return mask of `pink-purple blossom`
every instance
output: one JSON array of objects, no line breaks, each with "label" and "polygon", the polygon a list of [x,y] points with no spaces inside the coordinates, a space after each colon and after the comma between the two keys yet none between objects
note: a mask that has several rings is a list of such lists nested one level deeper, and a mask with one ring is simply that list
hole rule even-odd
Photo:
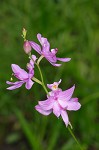
[{"label": "pink-purple blossom", "polygon": [[60,64],[58,64],[57,61],[67,62],[71,60],[71,58],[62,58],[56,57],[56,52],[57,54],[58,50],[57,48],[53,49],[50,50],[50,44],[47,39],[47,38],[42,37],[42,35],[38,33],[37,36],[38,41],[40,42],[41,46],[33,41],[29,41],[30,44],[33,49],[41,55],[45,57],[53,66],[57,66],[57,67],[62,65]]},{"label": "pink-purple blossom", "polygon": [[57,117],[61,116],[66,126],[68,126],[70,123],[69,118],[67,112],[68,111],[78,111],[76,110],[80,109],[81,105],[78,101],[78,98],[72,98],[73,93],[75,88],[75,85],[67,90],[63,91],[61,90],[63,89],[58,88],[58,86],[61,81],[61,79],[59,82],[55,82],[52,84],[48,84],[47,86],[53,91],[49,92],[49,95],[47,95],[47,100],[41,101],[38,102],[38,105],[35,106],[35,109],[40,113],[44,115],[48,115],[53,112],[56,117]]},{"label": "pink-purple blossom", "polygon": [[34,83],[32,80],[32,79],[34,75],[34,64],[33,60],[34,60],[35,61],[36,60],[36,56],[34,55],[32,55],[32,59],[34,59],[32,60],[30,60],[30,61],[27,65],[28,72],[27,72],[23,69],[18,66],[19,65],[13,64],[11,66],[13,73],[13,75],[19,80],[15,82],[6,81],[8,82],[5,82],[11,86],[6,89],[11,90],[12,90],[16,89],[20,87],[25,83],[26,90],[27,88],[28,90],[31,89],[31,88]]}]

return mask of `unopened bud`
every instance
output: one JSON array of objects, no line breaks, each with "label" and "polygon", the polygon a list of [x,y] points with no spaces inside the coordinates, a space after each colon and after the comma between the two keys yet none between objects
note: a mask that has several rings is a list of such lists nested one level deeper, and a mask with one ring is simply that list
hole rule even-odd
[{"label": "unopened bud", "polygon": [[31,48],[32,49],[30,44],[28,40],[27,39],[24,43],[23,47],[26,54],[29,54],[31,52]]},{"label": "unopened bud", "polygon": [[24,27],[22,31],[22,36],[24,39],[25,41],[26,39],[26,37],[27,31]]}]

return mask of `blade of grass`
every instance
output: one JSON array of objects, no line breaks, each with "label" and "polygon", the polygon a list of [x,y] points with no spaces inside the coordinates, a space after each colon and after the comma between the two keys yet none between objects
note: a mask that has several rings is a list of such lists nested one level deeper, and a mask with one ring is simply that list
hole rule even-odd
[{"label": "blade of grass", "polygon": [[95,99],[99,98],[99,92],[95,92],[97,93],[94,93],[84,98],[82,102],[82,105],[84,105],[88,103],[94,99]]},{"label": "blade of grass", "polygon": [[23,131],[26,136],[26,137],[28,140],[30,144],[32,150],[35,150],[33,149],[38,150],[38,149],[42,150],[41,144],[39,140],[36,135],[32,132],[32,129],[31,129],[29,124],[24,117],[24,116],[20,110],[16,109],[14,109],[14,112],[18,119],[21,125]]},{"label": "blade of grass", "polygon": [[53,126],[53,131],[51,137],[50,137],[48,146],[47,150],[53,150],[55,146],[59,136],[60,132],[61,124],[62,124],[61,120],[57,123],[56,121],[56,125]]}]

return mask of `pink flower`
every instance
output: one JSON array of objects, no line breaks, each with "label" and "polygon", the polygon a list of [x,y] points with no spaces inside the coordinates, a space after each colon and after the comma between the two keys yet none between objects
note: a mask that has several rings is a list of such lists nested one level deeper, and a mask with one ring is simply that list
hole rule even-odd
[{"label": "pink flower", "polygon": [[62,90],[58,88],[58,86],[61,81],[61,79],[59,82],[55,82],[52,84],[48,84],[48,87],[52,90],[49,94],[51,95],[47,96],[48,97],[47,100],[41,101],[38,102],[38,105],[35,106],[35,109],[39,112],[44,115],[48,115],[53,112],[55,116],[59,118],[59,116],[61,116],[66,126],[69,126],[67,125],[71,123],[70,122],[68,116],[67,111],[78,111],[76,110],[80,109],[81,105],[78,101],[78,98],[72,98],[73,93],[75,88],[75,85],[69,89],[64,91],[62,91]]},{"label": "pink flower", "polygon": [[[53,49],[52,48],[50,52],[50,44],[47,39],[47,38],[42,37],[41,34],[38,33],[37,35],[37,39],[38,39],[41,45],[41,46],[36,43],[32,41],[29,41],[30,44],[33,49],[39,53],[39,54],[44,56],[53,66],[57,66],[57,67],[62,65],[57,63],[58,60],[63,62],[67,62],[71,60],[71,58],[62,58],[56,57],[56,54],[58,50],[57,48]],[[42,49],[41,47],[42,45]]]},{"label": "pink flower", "polygon": [[[27,88],[28,90],[31,89],[31,88],[34,83],[32,80],[32,79],[34,75],[34,68],[33,70],[34,66],[34,63],[31,59],[27,66],[27,68],[29,72],[28,73],[23,69],[21,69],[18,65],[14,64],[11,65],[14,77],[15,76],[18,80],[19,78],[19,81],[13,82],[11,82],[7,81],[6,83],[10,85],[12,85],[6,89],[11,90],[12,90],[16,89],[20,87],[25,83],[26,90]],[[36,56],[34,55],[32,55],[32,59],[35,61],[36,60]]]}]

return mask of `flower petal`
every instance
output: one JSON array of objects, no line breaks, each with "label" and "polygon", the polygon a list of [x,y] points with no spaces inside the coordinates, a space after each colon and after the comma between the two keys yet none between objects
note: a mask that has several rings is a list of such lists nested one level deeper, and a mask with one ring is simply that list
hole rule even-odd
[{"label": "flower petal", "polygon": [[37,38],[42,46],[42,51],[44,52],[48,52],[50,49],[50,45],[47,39],[47,38],[42,37],[41,34],[38,33],[37,36]]},{"label": "flower petal", "polygon": [[61,100],[66,100],[66,101],[70,100],[71,96],[72,97],[75,87],[75,84],[74,86],[67,90],[59,93],[58,99]]},{"label": "flower petal", "polygon": [[61,78],[58,82],[58,85],[61,83],[62,79]]},{"label": "flower petal", "polygon": [[53,86],[55,86],[56,90],[58,89],[58,85],[60,84],[62,80],[61,79],[57,82],[52,83],[54,84],[47,84],[47,87],[52,90],[53,90]]},{"label": "flower petal", "polygon": [[68,126],[69,122],[69,120],[67,112],[65,110],[61,110],[61,115],[63,120],[66,125],[66,128]]},{"label": "flower petal", "polygon": [[62,64],[57,64],[49,62],[54,66],[56,67],[60,67],[61,65]]},{"label": "flower petal", "polygon": [[48,115],[53,111],[51,110],[44,110],[38,105],[36,105],[35,108],[38,112],[44,115]]},{"label": "flower petal", "polygon": [[78,102],[78,98],[77,97],[75,98],[71,98],[70,101],[73,102]]},{"label": "flower petal", "polygon": [[38,33],[37,36],[37,38],[42,46],[45,45],[43,44],[47,42],[47,38],[42,37],[40,33]]},{"label": "flower petal", "polygon": [[36,43],[32,41],[29,41],[30,44],[33,49],[40,54],[41,54],[41,47]]},{"label": "flower petal", "polygon": [[58,118],[60,116],[61,110],[60,112],[61,109],[57,101],[55,102],[54,103],[53,108],[53,112]]},{"label": "flower petal", "polygon": [[14,73],[14,76],[20,80],[23,80],[28,78],[28,74],[25,70],[20,68],[18,65],[14,64],[11,65],[11,66]]},{"label": "flower petal", "polygon": [[54,55],[50,52],[43,51],[45,52],[42,53],[47,60],[52,63],[56,63],[57,59],[55,55]]},{"label": "flower petal", "polygon": [[7,81],[6,83],[10,85],[11,85],[12,82],[12,86],[11,86],[6,89],[10,90],[13,90],[18,88],[22,86],[24,82],[23,81],[11,82]]},{"label": "flower petal", "polygon": [[62,100],[58,99],[58,102],[62,108],[67,108],[68,104],[67,105],[67,100]]},{"label": "flower petal", "polygon": [[67,110],[71,110],[69,111],[73,110],[76,111],[80,109],[81,105],[78,101],[78,98],[71,98],[73,99],[69,99],[71,100],[67,102]]},{"label": "flower petal", "polygon": [[35,55],[32,55],[32,59],[30,59],[30,61],[27,65],[27,69],[29,70],[29,74],[32,74],[33,77],[34,73],[34,66],[36,59],[37,59]]},{"label": "flower petal", "polygon": [[27,80],[25,85],[26,89],[29,89],[27,90],[31,89],[31,88],[34,83],[31,79],[29,79]]},{"label": "flower petal", "polygon": [[64,62],[67,62],[71,60],[71,58],[58,58],[57,56],[57,60]]},{"label": "flower petal", "polygon": [[50,98],[51,99],[43,100],[45,101],[40,101],[38,102],[40,106],[41,106],[43,110],[48,110],[52,109],[54,102],[54,100]]},{"label": "flower petal", "polygon": [[50,89],[52,89],[53,84],[47,84],[47,87]]},{"label": "flower petal", "polygon": [[55,55],[58,51],[58,49],[56,47],[55,49],[51,49],[51,53],[53,53]]},{"label": "flower petal", "polygon": [[34,55],[32,55],[33,60],[36,61],[37,57]]},{"label": "flower petal", "polygon": [[14,82],[6,81],[6,84],[13,85],[16,83]]}]

